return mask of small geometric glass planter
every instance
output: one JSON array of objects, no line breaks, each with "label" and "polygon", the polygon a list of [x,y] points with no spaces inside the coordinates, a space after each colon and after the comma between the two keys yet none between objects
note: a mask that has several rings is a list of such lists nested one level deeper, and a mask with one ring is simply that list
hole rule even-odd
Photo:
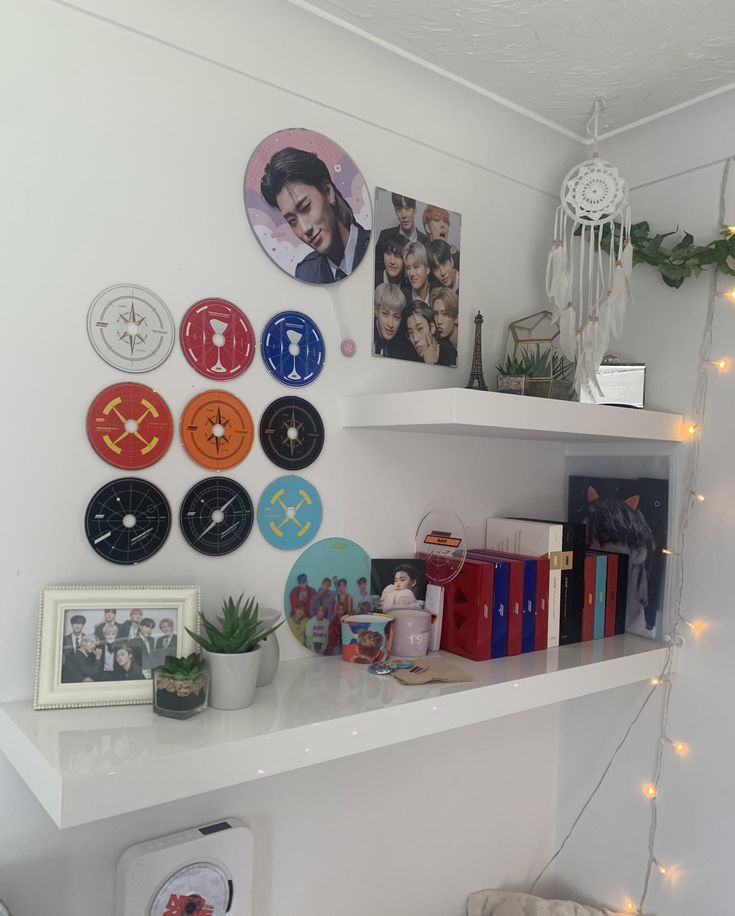
[{"label": "small geometric glass planter", "polygon": [[152,674],[153,686],[153,700],[154,710],[158,715],[181,719],[190,718],[207,707],[207,700],[209,684],[209,669],[205,668],[190,678],[173,677],[166,669],[164,665],[154,669]]},{"label": "small geometric glass planter", "polygon": [[525,385],[527,380],[525,375],[502,375],[498,374],[497,379],[497,388],[498,392],[503,393],[521,395],[525,394]]}]

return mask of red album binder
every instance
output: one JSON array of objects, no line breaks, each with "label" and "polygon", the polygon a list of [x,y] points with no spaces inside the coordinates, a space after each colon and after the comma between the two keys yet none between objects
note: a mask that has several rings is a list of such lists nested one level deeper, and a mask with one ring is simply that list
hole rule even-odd
[{"label": "red album binder", "polygon": [[440,649],[478,661],[488,660],[491,656],[492,632],[493,584],[494,564],[467,559],[458,575],[444,586],[444,613]]}]

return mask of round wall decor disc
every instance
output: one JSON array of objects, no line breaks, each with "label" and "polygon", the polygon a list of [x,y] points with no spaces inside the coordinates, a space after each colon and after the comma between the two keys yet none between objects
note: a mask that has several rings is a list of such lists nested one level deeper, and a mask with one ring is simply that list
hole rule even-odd
[{"label": "round wall decor disc", "polygon": [[149,371],[161,365],[168,357],[174,344],[175,330],[173,318],[165,303],[153,292],[135,284],[121,284],[110,287],[99,293],[90,306],[87,317],[87,332],[94,349],[103,360],[118,370],[133,373]]},{"label": "round wall decor disc", "polygon": [[[287,580],[284,593],[284,612],[291,632],[298,642],[320,655],[341,655],[341,617],[357,612],[358,579],[364,578],[370,583],[370,558],[364,549],[350,539],[334,537],[315,542],[305,550],[294,564]],[[346,582],[338,584],[342,578]]]},{"label": "round wall decor disc", "polygon": [[158,461],[169,447],[173,433],[173,423],[170,411],[165,402],[155,390],[139,383],[125,382],[107,387],[97,395],[88,410],[86,424],[89,441],[98,455],[111,465],[128,470],[138,470],[148,467]]},{"label": "round wall decor disc", "polygon": [[250,451],[254,433],[251,415],[243,403],[235,396],[221,390],[209,390],[193,397],[184,409],[180,423],[181,438],[185,449],[192,459],[205,468],[213,470],[230,468],[240,463]]},{"label": "round wall decor disc", "polygon": [[259,430],[260,442],[267,457],[277,466],[291,471],[302,470],[314,462],[321,452],[324,442],[325,435],[323,423],[317,410],[309,402],[294,396],[288,396],[276,400],[266,407],[261,418]]},{"label": "round wall decor disc", "polygon": [[242,545],[250,534],[253,522],[253,504],[246,490],[234,480],[221,476],[214,476],[196,483],[188,492],[182,502],[180,512],[180,526],[184,537],[191,547],[206,555],[217,556],[228,554]]},{"label": "round wall decor disc", "polygon": [[[363,177],[354,161],[338,144],[323,134],[304,128],[278,130],[262,140],[253,152],[246,168],[244,182],[244,199],[247,215],[255,236],[266,254],[276,265],[292,277],[309,284],[337,284],[357,268],[368,251],[372,225],[371,196]],[[304,176],[309,176],[309,183],[304,183]]]},{"label": "round wall decor disc", "polygon": [[261,353],[270,374],[279,381],[291,387],[302,387],[311,383],[317,378],[324,365],[325,347],[322,335],[318,327],[308,316],[296,311],[286,311],[273,316],[266,325],[261,338]]},{"label": "round wall decor disc", "polygon": [[115,480],[101,487],[90,500],[85,515],[85,533],[92,547],[98,555],[111,562],[124,565],[130,565],[147,559],[157,552],[165,541],[170,529],[171,519],[169,504],[161,491],[154,485],[138,478],[128,477]]},{"label": "round wall decor disc", "polygon": [[285,550],[297,549],[303,547],[313,539],[321,525],[322,511],[321,501],[318,493],[312,485],[301,477],[290,475],[278,478],[267,486],[259,500],[257,514],[259,527],[265,539],[275,547]]},{"label": "round wall decor disc", "polygon": [[209,298],[198,301],[188,309],[180,325],[180,341],[185,357],[192,367],[208,378],[223,381],[237,377],[245,371],[252,361],[255,351],[255,338],[252,327],[244,313],[232,303],[220,298]]}]

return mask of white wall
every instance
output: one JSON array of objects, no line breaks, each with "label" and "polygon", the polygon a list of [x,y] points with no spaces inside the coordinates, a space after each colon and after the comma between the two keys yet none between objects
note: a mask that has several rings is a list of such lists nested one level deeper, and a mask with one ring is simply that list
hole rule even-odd
[{"label": "white wall", "polygon": [[[680,877],[674,882],[653,874],[645,913],[667,916],[728,916],[733,912],[731,866],[733,804],[731,762],[735,747],[731,718],[732,645],[735,632],[728,572],[735,558],[735,518],[733,514],[733,372],[722,375],[711,369],[698,488],[707,501],[694,509],[686,539],[683,614],[692,619],[703,617],[712,625],[699,639],[690,639],[679,657],[679,672],[674,676],[669,735],[690,743],[692,752],[683,760],[666,747],[659,793],[659,824],[655,854],[660,861],[676,866]],[[731,94],[605,142],[600,153],[616,162],[638,188],[632,195],[634,221],[647,219],[654,230],[687,229],[701,245],[719,234],[718,211],[723,162],[707,165],[735,152],[733,117],[735,98]],[[660,696],[647,709],[555,868],[552,889],[621,906],[625,894],[639,901],[648,854],[649,804],[642,795],[642,786],[652,779],[661,715]],[[633,272],[635,307],[627,319],[622,354],[648,363],[648,393],[653,406],[690,412],[699,364],[698,354],[708,305],[709,277],[686,281],[679,291],[669,290],[653,270],[642,265]],[[563,837],[643,699],[647,686],[567,703],[561,712],[558,833]],[[718,300],[713,333],[712,357],[735,355],[735,312],[725,299]],[[682,446],[679,465],[684,465],[689,448]],[[733,280],[722,279],[721,288],[735,287]]]},{"label": "white wall", "polygon": [[[242,549],[223,559],[208,559],[190,550],[175,529],[161,552],[138,568],[117,568],[96,557],[83,537],[83,511],[96,488],[120,474],[97,459],[85,439],[84,416],[94,394],[120,377],[93,352],[84,332],[87,307],[98,291],[113,283],[134,281],[159,293],[178,320],[189,305],[207,294],[229,297],[244,309],[258,331],[281,308],[300,308],[316,319],[326,336],[328,363],[318,382],[302,393],[319,408],[328,430],[325,451],[304,475],[320,489],[325,507],[321,536],[348,535],[375,555],[411,551],[416,523],[432,506],[453,506],[475,531],[489,512],[560,512],[561,453],[558,446],[347,431],[338,426],[338,398],[342,393],[465,385],[470,366],[471,323],[462,321],[459,370],[376,361],[371,356],[371,268],[367,264],[343,285],[342,307],[359,352],[351,362],[341,357],[327,291],[296,284],[266,261],[245,220],[240,193],[244,164],[260,138],[279,128],[302,124],[334,137],[359,163],[367,182],[445,204],[463,215],[463,309],[484,311],[485,370],[490,382],[508,319],[532,312],[542,302],[543,272],[558,178],[578,155],[570,141],[284,4],[191,0],[81,2],[97,16],[48,0],[1,0],[3,219],[0,224],[6,346],[1,367],[7,429],[1,458],[6,488],[2,548],[4,599],[0,607],[0,700],[22,699],[31,695],[39,589],[45,584],[85,584],[199,582],[209,611],[236,589],[256,592],[263,604],[278,605],[294,556],[270,549],[255,531]],[[489,885],[523,886],[552,846],[557,714],[550,708],[177,804],[59,833],[3,757],[0,766],[0,893],[17,916],[110,914],[114,862],[127,845],[215,817],[236,814],[252,823],[256,846],[256,914],[323,914],[347,899],[352,916],[396,907],[436,916],[461,913],[466,892]],[[162,367],[139,380],[159,389],[176,417],[192,394],[209,386],[176,350]],[[190,485],[205,475],[175,442],[163,460],[140,475],[161,486],[175,508]],[[268,376],[259,358],[231,388],[255,416],[285,390]],[[257,447],[234,473],[254,498],[279,474]],[[375,854],[385,873],[371,886],[360,878],[362,856]],[[409,829],[395,831],[407,815]]]}]

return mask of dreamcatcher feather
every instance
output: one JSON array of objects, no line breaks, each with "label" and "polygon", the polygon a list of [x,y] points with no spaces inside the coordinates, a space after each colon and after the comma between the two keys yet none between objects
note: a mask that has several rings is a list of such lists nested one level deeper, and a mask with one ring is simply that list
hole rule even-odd
[{"label": "dreamcatcher feather", "polygon": [[[597,121],[601,102],[597,101],[590,124],[594,123],[594,131],[587,130],[595,139],[595,149],[592,158],[579,163],[566,175],[561,188],[561,202],[555,214],[554,238],[547,264],[546,291],[552,306],[553,317],[560,327],[559,346],[568,359],[576,361],[575,388],[578,393],[583,389],[601,394],[596,374],[608,347],[611,334],[618,339],[622,336],[624,316],[631,301],[630,286],[633,252],[630,236],[631,219],[627,182],[614,164],[600,158],[597,152]],[[601,242],[609,234],[609,253],[604,253]]]}]

